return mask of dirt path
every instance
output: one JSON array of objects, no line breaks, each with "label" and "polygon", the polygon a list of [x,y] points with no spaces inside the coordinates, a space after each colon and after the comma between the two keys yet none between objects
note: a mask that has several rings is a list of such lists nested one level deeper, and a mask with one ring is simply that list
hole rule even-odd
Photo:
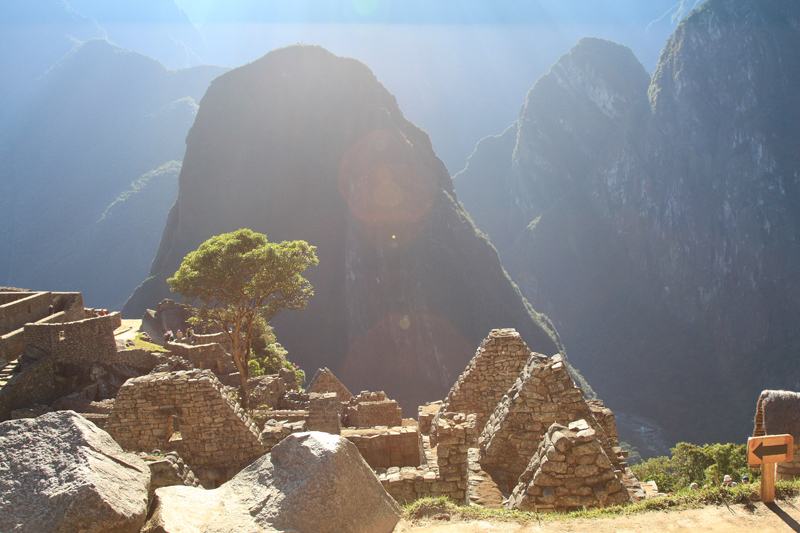
[{"label": "dirt path", "polygon": [[776,507],[768,508],[759,502],[749,509],[741,505],[733,505],[730,512],[724,505],[720,507],[710,506],[699,509],[645,513],[628,517],[595,519],[551,520],[544,519],[540,524],[535,522],[524,525],[503,522],[427,520],[416,524],[403,521],[395,528],[394,533],[510,533],[557,532],[619,533],[650,532],[773,533],[800,532],[800,502],[796,500],[778,502]]}]

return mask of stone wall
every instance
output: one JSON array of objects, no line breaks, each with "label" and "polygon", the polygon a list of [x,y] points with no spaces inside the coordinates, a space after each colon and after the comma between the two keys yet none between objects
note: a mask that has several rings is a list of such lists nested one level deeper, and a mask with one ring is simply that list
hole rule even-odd
[{"label": "stone wall", "polygon": [[385,400],[383,401],[371,401],[359,403],[354,406],[348,406],[346,409],[346,426],[350,427],[365,428],[380,426],[393,427],[402,425],[402,412],[397,402],[393,400]]},{"label": "stone wall", "polygon": [[514,329],[494,329],[481,344],[475,355],[450,391],[440,412],[445,413],[451,412],[468,414],[475,413],[477,417],[476,429],[478,436],[505,393],[512,387],[529,357],[531,352]]},{"label": "stone wall", "polygon": [[61,363],[83,365],[87,362],[108,363],[113,362],[117,351],[114,330],[121,325],[120,313],[116,312],[108,315],[72,322],[51,324],[43,323],[29,324],[24,327],[25,349],[25,356],[35,360],[47,356],[51,356]]},{"label": "stone wall", "polygon": [[272,409],[276,407],[279,398],[285,393],[287,388],[286,384],[280,375],[266,375],[255,378],[251,378],[248,382],[249,400],[249,404],[251,408],[263,408]]},{"label": "stone wall", "polygon": [[347,402],[353,397],[352,393],[344,386],[328,368],[323,368],[318,370],[310,382],[307,388],[307,392],[312,393],[327,393],[332,392],[337,394],[339,402]]},{"label": "stone wall", "polygon": [[561,512],[620,504],[630,500],[629,494],[615,472],[614,466],[604,451],[595,431],[584,419],[570,423],[568,427],[553,423],[546,432],[539,448],[524,472],[507,503],[506,508],[527,511],[554,509]]},{"label": "stone wall", "polygon": [[49,404],[60,397],[72,392],[66,377],[56,375],[56,363],[51,357],[30,365],[24,372],[14,375],[0,390],[0,421],[10,420],[12,411],[35,404]]},{"label": "stone wall", "polygon": [[[0,306],[0,334],[6,334],[21,328],[27,323],[33,323],[50,314],[50,307],[53,303],[52,295],[48,292],[35,292]],[[19,293],[11,293],[15,296]]]},{"label": "stone wall", "polygon": [[177,342],[168,342],[163,344],[173,354],[183,358],[188,361],[197,368],[204,369],[210,369],[215,373],[220,375],[232,373],[238,371],[230,354],[226,353],[221,345],[216,343],[206,344],[188,344]]},{"label": "stone wall", "polygon": [[239,470],[266,452],[254,423],[225,391],[223,386],[208,369],[154,374],[128,380],[120,390],[105,429],[124,449],[139,451],[166,450],[178,452],[192,468],[205,487],[215,487],[234,476]]},{"label": "stone wall", "polygon": [[479,441],[481,452],[480,464],[484,471],[490,474],[503,492],[510,493],[537,450],[548,428],[554,423],[565,425],[584,418],[596,432],[608,456],[618,465],[619,460],[609,444],[604,431],[594,418],[581,390],[574,383],[560,354],[548,358],[540,354],[532,354],[513,387],[508,390],[485,426]]},{"label": "stone wall", "polygon": [[428,402],[423,406],[419,406],[418,411],[418,423],[421,433],[425,435],[429,434],[434,420],[440,411],[443,405],[443,401],[437,401],[435,402]]},{"label": "stone wall", "polygon": [[24,351],[25,344],[24,335],[24,329],[21,328],[1,336],[0,337],[0,359],[9,362],[17,359]]},{"label": "stone wall", "polygon": [[426,463],[421,436],[417,426],[407,426],[388,429],[344,429],[341,434],[356,446],[364,459],[373,469],[411,466],[415,467]]},{"label": "stone wall", "polygon": [[468,461],[467,456],[469,447],[468,440],[475,438],[471,434],[475,431],[476,415],[472,414],[468,416],[460,413],[449,413],[436,421],[436,430],[439,440],[436,450],[437,464],[418,467],[393,467],[378,475],[380,481],[389,494],[400,503],[409,503],[426,496],[436,497],[445,496],[457,502],[464,503],[468,502]]},{"label": "stone wall", "polygon": [[337,399],[337,393],[332,392],[328,393],[311,393],[309,396],[309,406],[307,424],[308,431],[320,431],[338,435],[341,433],[341,426],[339,413],[340,403]]}]

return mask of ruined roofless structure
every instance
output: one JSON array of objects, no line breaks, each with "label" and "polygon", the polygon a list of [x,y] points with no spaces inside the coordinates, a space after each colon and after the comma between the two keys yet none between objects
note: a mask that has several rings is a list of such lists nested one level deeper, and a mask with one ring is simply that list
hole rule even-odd
[{"label": "ruined roofless structure", "polygon": [[340,402],[346,402],[353,398],[353,395],[326,366],[325,368],[318,369],[307,388],[307,392],[312,393],[327,393],[332,392],[336,393]]},{"label": "ruined roofless structure", "polygon": [[502,490],[510,493],[538,449],[549,427],[555,423],[565,425],[581,419],[585,420],[596,433],[599,442],[617,470],[620,465],[620,460],[610,444],[602,427],[597,421],[585,399],[582,390],[575,385],[560,354],[549,358],[540,354],[532,354],[513,386],[506,392],[485,426],[479,440],[481,451],[481,467],[495,479]]},{"label": "ruined roofless structure", "polygon": [[480,435],[486,423],[507,391],[513,386],[531,354],[530,350],[521,338],[520,334],[513,329],[493,329],[482,342],[473,358],[451,389],[439,413],[455,413],[476,414],[476,435]]}]

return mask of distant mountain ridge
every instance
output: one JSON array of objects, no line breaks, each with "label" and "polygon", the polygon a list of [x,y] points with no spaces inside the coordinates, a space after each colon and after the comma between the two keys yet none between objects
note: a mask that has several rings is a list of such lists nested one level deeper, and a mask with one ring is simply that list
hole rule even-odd
[{"label": "distant mountain ridge", "polygon": [[516,328],[532,349],[552,355],[562,348],[547,318],[533,311],[503,271],[494,247],[478,232],[456,198],[452,180],[425,133],[403,117],[396,101],[362,62],[334,55],[319,47],[297,45],[273,51],[258,60],[220,76],[209,87],[187,139],[187,150],[180,176],[180,192],[168,220],[148,278],[127,301],[122,314],[136,318],[165,297],[179,297],[168,290],[166,279],[176,271],[185,255],[212,236],[244,227],[265,233],[271,241],[302,239],[318,247],[319,265],[306,271],[315,291],[306,310],[282,314],[273,322],[278,339],[289,351],[292,360],[308,371],[327,366],[351,390],[384,390],[411,415],[420,403],[443,398],[490,329],[501,326]]},{"label": "distant mountain ridge", "polygon": [[796,88],[800,79],[800,7],[795,3],[741,0],[711,0],[685,18],[667,44],[651,82],[630,51],[612,43],[589,39],[581,42],[532,87],[518,122],[501,136],[482,140],[463,171],[454,177],[460,200],[499,250],[503,263],[532,305],[552,318],[574,363],[612,409],[656,420],[670,441],[741,441],[747,434],[758,392],[765,388],[800,388],[800,374],[793,363],[800,345],[800,248],[800,146],[800,108]]},{"label": "distant mountain ridge", "polygon": [[[38,80],[16,126],[0,148],[3,177],[0,184],[0,271],[1,283],[53,290],[81,290],[89,306],[120,308],[140,277],[146,274],[169,208],[177,192],[177,175],[185,148],[185,137],[194,119],[198,103],[210,81],[227,69],[207,66],[169,71],[161,63],[142,54],[119,48],[104,40],[90,40],[77,46]],[[134,191],[127,202],[113,202],[127,191]],[[141,203],[136,201],[152,194],[151,200]],[[168,165],[174,160],[178,167]]]}]

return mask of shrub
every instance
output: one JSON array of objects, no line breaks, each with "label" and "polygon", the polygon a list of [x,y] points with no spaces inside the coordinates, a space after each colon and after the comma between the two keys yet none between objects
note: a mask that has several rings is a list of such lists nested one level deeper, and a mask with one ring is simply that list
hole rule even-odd
[{"label": "shrub", "polygon": [[756,477],[749,469],[746,459],[746,445],[730,444],[709,444],[698,446],[685,442],[681,442],[671,449],[672,457],[663,456],[651,459],[641,464],[632,466],[631,469],[640,481],[655,481],[661,492],[673,492],[689,486],[693,482],[701,486],[705,485],[718,486],[727,473],[737,482],[747,473],[752,479]]}]

